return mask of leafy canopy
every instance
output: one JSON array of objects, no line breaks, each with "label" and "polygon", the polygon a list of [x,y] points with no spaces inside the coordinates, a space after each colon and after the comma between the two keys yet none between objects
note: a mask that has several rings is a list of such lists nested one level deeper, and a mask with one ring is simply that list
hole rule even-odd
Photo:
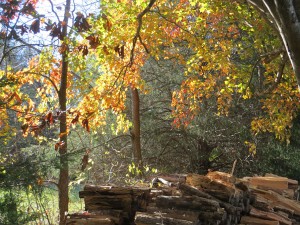
[{"label": "leafy canopy", "polygon": [[[299,95],[293,73],[287,62],[282,45],[276,34],[251,6],[234,1],[230,3],[218,0],[197,1],[187,0],[169,1],[141,0],[135,1],[123,0],[101,1],[100,14],[87,16],[77,11],[73,33],[59,49],[49,49],[44,51],[30,62],[28,68],[16,72],[10,69],[2,72],[0,76],[18,80],[18,85],[14,87],[6,87],[1,97],[10,103],[0,111],[4,116],[7,106],[21,113],[24,124],[23,131],[39,131],[41,124],[52,123],[61,112],[54,114],[57,104],[56,99],[61,61],[56,56],[55,51],[68,51],[71,68],[68,85],[69,113],[69,125],[79,122],[89,131],[90,127],[96,127],[104,124],[108,109],[119,115],[118,122],[126,128],[130,125],[122,113],[125,108],[126,95],[128,88],[136,88],[147,94],[147,86],[140,75],[140,69],[150,57],[157,60],[169,59],[183,66],[185,79],[180,89],[173,93],[174,122],[175,126],[186,125],[201,111],[201,105],[211,98],[216,102],[219,114],[229,114],[232,105],[237,101],[248,101],[252,98],[259,99],[262,111],[253,119],[252,128],[254,135],[262,131],[274,132],[280,140],[289,140],[293,118],[297,115]],[[38,102],[20,91],[22,86],[37,82],[42,85],[37,90]],[[59,38],[60,30],[59,26],[41,21],[41,26],[51,30],[50,36]],[[30,28],[34,33],[39,31],[34,23]],[[32,117],[33,114],[44,115],[39,117]]]}]

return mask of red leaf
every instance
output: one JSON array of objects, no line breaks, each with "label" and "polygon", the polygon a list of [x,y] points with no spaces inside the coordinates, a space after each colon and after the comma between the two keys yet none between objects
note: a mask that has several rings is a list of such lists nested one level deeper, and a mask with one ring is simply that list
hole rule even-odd
[{"label": "red leaf", "polygon": [[83,121],[82,119],[82,126],[88,131],[86,132],[90,132],[89,124],[88,119],[84,119]]},{"label": "red leaf", "polygon": [[55,151],[56,151],[63,147],[65,144],[63,141],[59,141],[61,142],[57,142],[55,145]]},{"label": "red leaf", "polygon": [[54,123],[54,119],[52,113],[53,112],[49,112],[46,116],[46,118],[45,118],[47,122],[48,125],[50,125]]},{"label": "red leaf", "polygon": [[79,115],[78,113],[74,119],[72,119],[71,124],[76,124],[79,120]]},{"label": "red leaf", "polygon": [[61,28],[61,24],[57,25],[56,24],[55,22],[53,25],[52,23],[52,28],[50,34],[50,36],[54,37],[52,38],[57,37],[61,40],[63,39],[62,34]]},{"label": "red leaf", "polygon": [[100,43],[99,42],[99,37],[94,35],[91,35],[85,38],[90,41],[89,42],[89,43],[92,49],[96,49],[98,47]]},{"label": "red leaf", "polygon": [[55,150],[56,152],[59,148],[59,143],[56,143],[55,146]]},{"label": "red leaf", "polygon": [[91,27],[86,19],[82,13],[78,12],[76,14],[78,15],[76,16],[74,26],[77,28],[78,32],[86,31],[90,29],[90,27]]},{"label": "red leaf", "polygon": [[30,27],[30,30],[33,31],[34,35],[35,34],[40,32],[40,21],[41,20],[37,19],[33,21]]}]

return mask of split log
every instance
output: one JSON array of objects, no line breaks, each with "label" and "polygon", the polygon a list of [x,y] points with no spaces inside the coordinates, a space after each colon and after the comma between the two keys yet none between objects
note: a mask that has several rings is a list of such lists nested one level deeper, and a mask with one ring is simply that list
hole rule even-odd
[{"label": "split log", "polygon": [[[287,178],[288,180],[288,188],[290,189],[297,190],[298,186],[298,181],[296,180],[291,179]],[[280,177],[280,176],[268,173],[264,175],[267,177]]]},{"label": "split log", "polygon": [[173,225],[194,225],[195,223],[194,221],[190,221],[186,220],[176,219],[168,217],[161,215],[155,215],[146,213],[142,213],[138,212],[135,218],[135,224],[138,225],[152,225],[156,224]]},{"label": "split log", "polygon": [[188,175],[184,174],[169,174],[167,175],[163,174],[159,174],[161,175],[152,176],[147,179],[150,179],[151,181],[156,178],[161,178],[169,182],[174,183],[185,183],[186,181],[186,176]]},{"label": "split log", "polygon": [[179,189],[182,190],[183,193],[187,195],[194,195],[205,198],[209,199],[213,199],[214,198],[210,195],[204,192],[199,189],[189,185],[185,184],[179,184]]},{"label": "split log", "polygon": [[288,218],[272,212],[267,212],[256,209],[253,207],[250,211],[250,215],[256,217],[268,220],[273,220],[281,222],[279,223],[281,224],[292,225],[292,221]]},{"label": "split log", "polygon": [[114,220],[110,218],[105,216],[101,216],[87,217],[77,217],[79,216],[75,217],[67,218],[66,223],[66,225],[99,225],[97,224],[106,225],[119,225],[113,221]]},{"label": "split log", "polygon": [[217,180],[221,180],[228,183],[232,183],[232,184],[236,183],[236,178],[232,175],[228,173],[217,171],[211,171],[209,172],[208,172],[206,176],[210,178],[210,179]]},{"label": "split log", "polygon": [[291,199],[286,198],[279,194],[271,190],[267,191],[257,189],[253,189],[254,195],[255,193],[257,197],[258,195],[261,199],[264,198],[267,200],[268,206],[273,208],[275,207],[279,207],[294,211],[294,214],[300,216],[300,206],[299,202],[296,201]]},{"label": "split log", "polygon": [[156,200],[156,205],[157,207],[166,208],[186,209],[204,211],[217,211],[219,207],[220,208],[221,208],[218,202],[214,200],[207,199],[195,196],[186,196],[182,197],[176,196],[158,196]]},{"label": "split log", "polygon": [[[232,198],[234,195],[234,201],[239,202],[243,199],[243,191],[235,187],[234,183],[230,183],[220,179],[216,180],[210,178],[206,176],[195,174],[188,174],[186,182],[187,184],[195,187],[202,190],[204,192],[208,191],[209,192],[210,190],[219,191],[225,193],[229,197],[227,198]],[[225,180],[230,178],[227,177],[223,178],[225,179]],[[217,175],[220,176],[220,173]]]},{"label": "split log", "polygon": [[180,184],[179,187],[185,193],[191,195],[195,195],[204,198],[213,200],[219,203],[220,207],[221,207],[225,208],[226,212],[232,214],[238,213],[236,212],[238,211],[242,211],[242,208],[233,206],[229,203],[222,201],[194,187],[184,184]]},{"label": "split log", "polygon": [[[117,224],[123,224],[124,220],[124,218],[128,218],[128,214],[122,210],[115,210],[109,209],[111,210],[90,210],[90,211],[86,213],[86,211],[84,214],[80,213],[79,215],[86,215],[87,217],[91,217],[104,216],[109,218]],[[73,214],[69,217],[71,218],[75,218],[73,217],[79,214],[77,214]]]},{"label": "split log", "polygon": [[279,225],[281,224],[277,221],[271,220],[267,220],[258,218],[251,216],[244,216],[241,218],[240,225]]},{"label": "split log", "polygon": [[79,197],[84,198],[85,204],[85,210],[110,209],[123,209],[132,210],[131,206],[136,210],[142,210],[140,211],[146,210],[147,203],[150,198],[150,188],[123,187],[104,186],[86,185],[84,188],[84,190],[79,192]]},{"label": "split log", "polygon": [[286,189],[288,189],[288,178],[282,177],[251,177],[250,179],[249,177],[249,182],[250,186],[255,187],[262,188],[266,188],[270,190],[275,190],[282,191]]},{"label": "split log", "polygon": [[294,214],[294,210],[288,209],[284,207],[276,206],[273,208],[274,211],[280,214],[284,215],[289,218],[291,218]]},{"label": "split log", "polygon": [[193,221],[197,221],[199,217],[199,213],[198,211],[186,210],[175,209],[161,208],[148,206],[147,209],[147,213],[150,213],[156,215],[161,215],[171,217],[177,219]]},{"label": "split log", "polygon": [[85,196],[93,195],[97,194],[106,195],[124,195],[128,194],[139,195],[150,193],[150,188],[129,187],[121,187],[109,186],[89,185],[85,185],[84,190],[79,192],[79,197],[82,198]]},{"label": "split log", "polygon": [[122,213],[124,221],[133,221],[136,211],[145,211],[150,197],[150,188],[122,187],[104,186],[86,185],[83,191],[79,192],[79,197],[84,198],[85,206],[85,210],[88,211],[118,210],[124,211]]}]

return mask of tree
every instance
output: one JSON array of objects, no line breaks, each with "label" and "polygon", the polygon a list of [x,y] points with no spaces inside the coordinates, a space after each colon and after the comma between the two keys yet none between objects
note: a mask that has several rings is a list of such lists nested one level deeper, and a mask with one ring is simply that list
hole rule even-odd
[{"label": "tree", "polygon": [[140,170],[142,170],[143,163],[142,162],[142,154],[141,145],[140,116],[140,102],[138,90],[135,88],[131,90],[132,96],[132,118],[133,124],[131,132],[131,136],[133,149],[134,161]]},{"label": "tree", "polygon": [[[69,176],[67,138],[71,122],[67,118],[68,114],[67,107],[68,97],[73,94],[67,90],[71,83],[70,78],[72,79],[69,63],[69,52],[71,36],[68,30],[69,19],[71,15],[70,6],[72,1],[66,0],[64,10],[63,19],[60,19],[59,15],[54,9],[54,4],[49,1],[52,12],[57,17],[57,22],[52,22],[49,18],[47,22],[44,15],[40,15],[35,9],[36,1],[19,1],[5,2],[0,6],[3,8],[2,23],[7,29],[3,51],[3,58],[11,51],[6,48],[6,41],[13,37],[17,41],[24,43],[20,36],[31,31],[35,35],[40,33],[43,24],[45,30],[50,32],[52,38],[60,41],[59,51],[60,57],[53,51],[49,50],[36,50],[40,55],[32,59],[29,63],[28,67],[21,70],[15,70],[9,67],[1,73],[1,79],[16,80],[16,85],[12,88],[6,84],[2,96],[5,107],[1,108],[3,114],[6,115],[8,109],[18,112],[19,119],[23,122],[22,129],[25,136],[30,133],[39,138],[42,134],[43,129],[48,125],[52,125],[59,120],[59,140],[55,146],[55,150],[58,150],[60,157],[60,169],[58,185],[59,195],[59,203],[60,219],[59,224],[65,224],[65,214],[68,210],[68,194]],[[22,91],[23,87],[27,85],[35,85],[39,86],[37,90],[38,99],[32,100],[31,97]],[[33,20],[29,26],[21,21],[22,17],[31,17]],[[73,31],[79,32],[80,24],[74,24]],[[73,124],[78,123],[78,116],[77,119],[71,119]],[[54,101],[55,95],[58,99],[58,102]],[[88,131],[87,121],[84,125]],[[80,20],[80,14],[75,19]],[[30,44],[25,43],[26,45],[31,46]],[[60,10],[59,6],[56,10]],[[20,32],[16,32],[19,28]],[[3,116],[1,121],[3,124]]]},{"label": "tree", "polygon": [[69,196],[69,187],[68,189],[69,181],[69,173],[67,153],[68,153],[67,142],[67,95],[67,89],[69,68],[68,51],[67,37],[68,33],[67,27],[70,13],[71,0],[66,0],[65,7],[64,16],[63,20],[58,22],[62,24],[62,27],[60,39],[62,40],[61,49],[61,65],[60,86],[58,90],[59,106],[60,112],[61,110],[60,117],[61,115],[59,128],[60,130],[60,145],[59,149],[60,157],[60,162],[61,166],[60,170],[58,186],[59,188],[59,211],[60,217],[59,224],[64,225],[66,222],[66,212],[68,212]]},{"label": "tree", "polygon": [[[232,116],[239,114],[231,111],[242,99],[251,106],[251,99],[258,99],[260,110],[256,111],[251,123],[254,136],[262,131],[274,132],[280,140],[289,140],[293,119],[297,115],[299,94],[295,77],[290,75],[293,71],[286,63],[288,57],[293,60],[296,55],[292,50],[285,52],[281,41],[273,29],[249,5],[235,1],[230,4],[220,0],[198,2],[190,0],[158,2],[154,0],[133,2],[128,0],[102,1],[99,15],[87,15],[77,12],[72,25],[70,20],[73,12],[70,8],[70,0],[66,0],[63,19],[58,15],[52,1],[50,6],[57,21],[54,22],[37,13],[34,7],[35,1],[23,2],[10,2],[2,5],[8,19],[4,23],[9,31],[6,35],[20,41],[20,37],[27,32],[36,35],[43,29],[50,32],[52,48],[37,49],[39,55],[31,60],[26,68],[16,71],[8,67],[1,74],[1,78],[18,81],[14,88],[5,85],[1,98],[5,104],[1,112],[4,116],[8,107],[15,110],[23,123],[22,129],[25,136],[30,132],[38,138],[46,126],[59,122],[59,140],[54,147],[59,153],[61,161],[59,185],[60,193],[60,224],[64,224],[64,215],[68,208],[68,149],[67,140],[70,128],[80,122],[86,131],[105,124],[108,112],[112,112],[126,131],[130,125],[125,115],[127,95],[131,90],[133,103],[132,134],[134,155],[137,165],[142,161],[139,106],[140,97],[148,91],[140,69],[151,60],[168,60],[177,64],[183,77],[180,90],[172,89],[173,125],[184,130],[198,114],[212,102],[214,109],[209,112]],[[283,30],[282,25],[286,22],[282,22],[277,27],[286,48],[294,45],[288,34],[290,30]],[[37,92],[38,100],[33,100],[27,94],[22,92],[22,86],[38,84]],[[18,11],[32,18],[32,22],[10,25]],[[211,147],[202,139],[197,136],[194,140],[201,146],[211,152]],[[282,13],[280,8],[277,16],[267,17],[278,22]],[[266,4],[269,8],[264,8],[263,13],[273,5]],[[263,7],[256,2],[257,8]],[[292,62],[294,68],[298,66]]]},{"label": "tree", "polygon": [[278,33],[284,45],[285,50],[288,56],[294,72],[296,76],[297,80],[298,86],[300,86],[300,49],[299,45],[300,37],[300,13],[299,15],[300,8],[300,4],[296,1],[288,0],[288,1],[266,0],[268,1],[260,0],[246,0],[256,8],[259,12],[269,23]]}]

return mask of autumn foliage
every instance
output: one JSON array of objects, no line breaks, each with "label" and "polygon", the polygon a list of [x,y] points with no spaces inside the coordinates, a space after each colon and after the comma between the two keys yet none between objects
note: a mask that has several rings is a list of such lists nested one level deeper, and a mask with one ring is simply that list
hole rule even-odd
[{"label": "autumn foliage", "polygon": [[[74,18],[73,35],[66,37],[65,44],[56,49],[44,49],[41,54],[30,61],[28,67],[20,71],[7,70],[1,72],[1,77],[17,81],[14,87],[4,87],[1,98],[5,105],[0,111],[4,118],[8,108],[16,111],[23,124],[22,128],[24,135],[31,133],[39,136],[45,127],[55,124],[63,113],[67,114],[68,127],[80,124],[87,131],[104,124],[108,109],[119,115],[120,121],[127,129],[129,125],[122,113],[126,107],[127,89],[136,88],[144,94],[148,91],[140,71],[149,58],[174,60],[176,64],[183,66],[185,79],[181,85],[181,90],[174,90],[172,103],[174,122],[174,126],[188,126],[191,120],[200,113],[205,101],[214,101],[219,114],[228,115],[234,102],[238,99],[246,101],[255,97],[261,104],[261,113],[252,119],[252,129],[254,136],[260,132],[273,132],[280,140],[288,140],[294,117],[297,116],[299,95],[293,73],[286,61],[280,40],[264,20],[248,5],[234,1],[230,4],[224,1],[202,2],[188,0],[163,2],[157,1],[122,1],[103,1],[100,15],[86,15],[78,11]],[[24,3],[6,3],[1,6],[4,10],[3,23],[9,23],[19,11],[35,17],[30,25],[15,26],[21,35],[30,32],[34,34],[46,31],[51,38],[63,39],[61,35],[63,23],[54,23],[36,16],[34,0]],[[54,51],[69,52],[68,58],[71,63],[71,69],[68,75],[67,93],[69,101],[69,111],[63,112],[58,110],[57,99],[62,60],[57,58]],[[37,102],[21,91],[24,85],[36,85]],[[97,68],[93,74],[84,73],[90,67]],[[56,150],[63,143],[57,143]],[[6,123],[4,119],[0,123]]]}]

